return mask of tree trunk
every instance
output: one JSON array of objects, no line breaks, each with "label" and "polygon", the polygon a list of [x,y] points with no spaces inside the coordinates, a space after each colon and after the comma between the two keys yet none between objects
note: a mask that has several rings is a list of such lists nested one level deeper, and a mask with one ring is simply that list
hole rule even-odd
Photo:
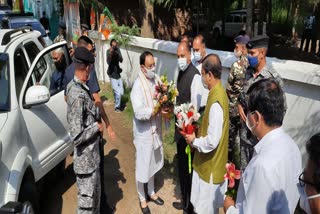
[{"label": "tree trunk", "polygon": [[254,0],[247,0],[247,18],[246,29],[247,33],[251,38],[253,35],[253,16],[254,4]]},{"label": "tree trunk", "polygon": [[258,35],[262,35],[263,33],[263,29],[264,23],[266,20],[268,5],[268,0],[259,0],[259,8],[258,25]]},{"label": "tree trunk", "polygon": [[154,23],[154,8],[152,4],[150,4],[148,0],[139,0],[139,9],[141,17],[142,22],[141,29],[141,36],[143,37],[154,38],[154,33],[152,27],[152,26]]},{"label": "tree trunk", "polygon": [[292,36],[293,38],[296,32],[296,27],[299,15],[300,9],[300,0],[293,0],[293,5],[292,9],[293,13],[293,21],[292,32]]},{"label": "tree trunk", "polygon": [[268,24],[270,25],[272,22],[272,0],[269,0],[268,9]]},{"label": "tree trunk", "polygon": [[238,0],[238,4],[237,9],[240,10],[243,8],[243,0]]}]

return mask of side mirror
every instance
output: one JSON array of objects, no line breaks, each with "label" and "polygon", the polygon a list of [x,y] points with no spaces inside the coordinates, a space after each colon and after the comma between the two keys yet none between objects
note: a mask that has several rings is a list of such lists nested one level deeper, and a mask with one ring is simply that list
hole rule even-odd
[{"label": "side mirror", "polygon": [[45,103],[49,101],[50,97],[50,93],[47,87],[46,86],[38,85],[34,85],[36,86],[32,86],[27,90],[25,98],[25,105],[29,107],[36,105],[44,104]]}]

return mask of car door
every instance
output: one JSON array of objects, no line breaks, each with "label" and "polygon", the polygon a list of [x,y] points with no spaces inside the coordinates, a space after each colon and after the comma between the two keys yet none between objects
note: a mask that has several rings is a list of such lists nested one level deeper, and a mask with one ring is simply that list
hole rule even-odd
[{"label": "car door", "polygon": [[19,99],[20,108],[32,142],[30,146],[33,156],[33,163],[38,166],[36,170],[39,170],[37,174],[41,176],[50,170],[70,152],[72,148],[69,142],[68,127],[66,117],[67,107],[64,98],[64,88],[59,88],[59,90],[50,94],[50,98],[47,103],[29,107],[25,105],[25,96],[29,87],[36,85],[44,85],[49,89],[54,80],[53,79],[54,74],[58,72],[52,57],[52,51],[62,51],[65,59],[66,68],[71,62],[67,47],[66,42],[60,42],[44,49],[39,53],[33,61],[28,72],[25,82],[23,84]]}]

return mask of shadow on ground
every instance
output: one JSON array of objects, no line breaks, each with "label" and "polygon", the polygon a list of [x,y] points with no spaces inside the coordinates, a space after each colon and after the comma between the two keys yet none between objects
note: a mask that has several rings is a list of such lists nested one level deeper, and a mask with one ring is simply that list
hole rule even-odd
[{"label": "shadow on ground", "polygon": [[61,214],[62,212],[62,208],[63,200],[62,196],[76,181],[75,175],[73,169],[73,162],[59,175],[60,174],[53,170],[44,178],[41,194],[40,196],[41,213],[52,214]]}]

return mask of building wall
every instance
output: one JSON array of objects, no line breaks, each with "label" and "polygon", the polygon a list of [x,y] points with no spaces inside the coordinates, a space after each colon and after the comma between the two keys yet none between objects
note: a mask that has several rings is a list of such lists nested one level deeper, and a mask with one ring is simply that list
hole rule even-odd
[{"label": "building wall", "polygon": [[[305,142],[314,134],[320,132],[320,66],[314,64],[296,61],[285,60],[281,60],[274,58],[268,58],[266,62],[271,66],[283,77],[284,83],[284,89],[286,93],[287,103],[288,108],[284,120],[283,127],[297,143],[303,156],[305,162]],[[135,37],[133,41],[127,49],[121,47],[121,52],[125,61],[120,65],[123,69],[122,77],[127,85],[131,86],[139,71],[139,57],[142,52],[146,50],[150,51],[154,54],[156,62],[156,71],[159,75],[166,73],[169,79],[175,79],[178,74],[176,51],[178,43],[147,38]],[[98,53],[96,62],[97,74],[100,80],[109,81],[106,73],[107,67],[106,60],[106,50],[109,48],[108,41],[101,40],[100,42],[96,41]],[[214,53],[219,55],[223,66],[222,81],[225,86],[229,72],[230,65],[236,60],[232,52],[218,51],[207,49],[207,53]],[[130,57],[133,67],[130,66],[128,55]]]}]

